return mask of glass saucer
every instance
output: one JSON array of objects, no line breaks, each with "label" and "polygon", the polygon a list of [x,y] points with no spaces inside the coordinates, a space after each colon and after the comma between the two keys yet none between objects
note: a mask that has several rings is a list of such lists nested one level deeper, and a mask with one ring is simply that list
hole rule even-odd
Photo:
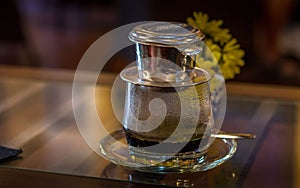
[{"label": "glass saucer", "polygon": [[177,166],[175,167],[170,166],[165,168],[157,167],[158,166],[141,167],[141,165],[132,159],[129,153],[129,150],[123,130],[118,130],[103,138],[100,142],[99,146],[102,156],[114,164],[119,165],[135,170],[144,172],[159,173],[173,173],[194,172],[205,171],[216,167],[222,164],[232,158],[235,153],[237,149],[237,142],[233,139],[217,139],[217,137],[209,148],[204,162],[193,166],[189,168],[181,168]]}]

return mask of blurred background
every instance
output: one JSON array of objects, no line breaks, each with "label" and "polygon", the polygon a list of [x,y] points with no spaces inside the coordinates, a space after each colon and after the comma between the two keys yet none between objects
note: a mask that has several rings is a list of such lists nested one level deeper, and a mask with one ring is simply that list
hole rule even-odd
[{"label": "blurred background", "polygon": [[[119,26],[138,21],[146,21],[150,20],[186,22],[186,18],[192,16],[194,11],[201,11],[208,14],[213,19],[222,19],[225,27],[229,28],[234,37],[238,39],[241,46],[246,52],[245,60],[246,62],[239,75],[232,81],[237,81],[274,84],[300,86],[300,5],[299,0],[218,0],[126,0],[2,0],[0,16],[1,23],[0,38],[0,64],[7,65],[42,67],[58,68],[75,70],[82,56],[91,44],[105,33]],[[127,64],[134,60],[134,51],[132,46],[113,56],[105,68],[105,71],[118,72]]]}]

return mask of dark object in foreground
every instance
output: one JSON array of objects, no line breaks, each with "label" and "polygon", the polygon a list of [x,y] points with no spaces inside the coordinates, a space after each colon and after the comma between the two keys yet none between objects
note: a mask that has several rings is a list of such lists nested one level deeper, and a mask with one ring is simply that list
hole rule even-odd
[{"label": "dark object in foreground", "polygon": [[18,149],[10,148],[2,146],[0,146],[0,163],[6,161],[17,157],[17,156],[23,152],[22,149]]}]

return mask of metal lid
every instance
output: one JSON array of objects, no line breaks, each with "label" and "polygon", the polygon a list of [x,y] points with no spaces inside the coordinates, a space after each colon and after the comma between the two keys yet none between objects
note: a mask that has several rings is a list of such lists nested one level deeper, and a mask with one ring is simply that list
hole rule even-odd
[{"label": "metal lid", "polygon": [[149,44],[153,45],[153,43],[158,45],[171,46],[176,46],[181,45],[192,44],[204,38],[204,34],[199,30],[189,25],[184,23],[168,22],[149,22],[136,26],[129,34],[129,39],[134,42],[145,44]]}]

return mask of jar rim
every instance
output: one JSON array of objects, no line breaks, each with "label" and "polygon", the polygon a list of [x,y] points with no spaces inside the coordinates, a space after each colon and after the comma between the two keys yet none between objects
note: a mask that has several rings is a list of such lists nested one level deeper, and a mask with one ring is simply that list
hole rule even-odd
[{"label": "jar rim", "polygon": [[120,74],[121,79],[126,82],[128,83],[132,83],[132,84],[145,86],[152,87],[186,87],[193,86],[201,84],[206,84],[211,80],[212,76],[210,73],[205,70],[201,68],[195,67],[194,70],[198,73],[196,74],[200,74],[204,77],[201,80],[194,82],[192,80],[181,82],[157,82],[153,81],[143,80],[138,77],[138,73],[136,65],[131,67],[125,68]]}]

